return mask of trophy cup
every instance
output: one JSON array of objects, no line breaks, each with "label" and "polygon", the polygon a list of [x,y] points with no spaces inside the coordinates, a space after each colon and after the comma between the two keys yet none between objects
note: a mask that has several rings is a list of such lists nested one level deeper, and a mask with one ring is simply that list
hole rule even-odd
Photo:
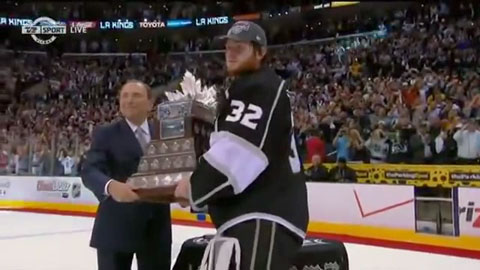
[{"label": "trophy cup", "polygon": [[168,101],[157,105],[157,112],[158,120],[154,122],[154,133],[150,142],[147,146],[139,163],[137,172],[126,181],[133,187],[139,196],[141,201],[167,203],[175,202],[174,194],[177,183],[182,179],[190,177],[200,156],[208,150],[210,134],[213,130],[214,126],[216,103],[215,96],[216,92],[214,88],[201,87],[201,82],[194,77],[188,70],[180,84],[182,91],[166,92]]}]

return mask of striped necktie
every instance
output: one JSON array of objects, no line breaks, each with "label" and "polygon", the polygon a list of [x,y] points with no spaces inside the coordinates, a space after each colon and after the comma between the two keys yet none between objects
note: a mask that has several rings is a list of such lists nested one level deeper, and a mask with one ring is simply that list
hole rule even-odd
[{"label": "striped necktie", "polygon": [[145,134],[145,133],[141,127],[138,127],[135,132],[137,139],[143,151],[144,150],[145,150],[147,146],[147,140]]}]

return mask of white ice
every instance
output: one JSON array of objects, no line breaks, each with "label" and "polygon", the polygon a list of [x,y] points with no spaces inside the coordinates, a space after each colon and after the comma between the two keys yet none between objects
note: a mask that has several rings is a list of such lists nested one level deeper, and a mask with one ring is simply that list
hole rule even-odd
[{"label": "white ice", "polygon": [[[0,211],[0,270],[89,270],[96,269],[96,251],[88,246],[89,239],[94,218],[79,217]],[[350,270],[465,270],[480,270],[480,260],[468,259],[442,255],[352,244],[346,244],[350,265]],[[211,229],[182,226],[174,226],[172,260],[174,262],[182,244],[187,239],[215,232]],[[136,270],[135,261],[131,270]]]}]

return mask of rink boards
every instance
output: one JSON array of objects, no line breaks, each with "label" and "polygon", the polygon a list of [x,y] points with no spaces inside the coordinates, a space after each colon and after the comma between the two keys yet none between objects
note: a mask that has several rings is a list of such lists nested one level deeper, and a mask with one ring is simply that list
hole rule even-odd
[{"label": "rink boards", "polygon": [[[308,231],[310,235],[348,242],[447,254],[464,257],[480,258],[480,188],[462,187],[456,188],[453,204],[456,236],[443,236],[420,233],[416,232],[414,187],[397,185],[340,184],[330,183],[307,183],[308,189],[310,220]],[[84,187],[80,178],[66,177],[0,177],[0,209],[72,215],[94,216],[98,202],[91,192]],[[177,205],[172,205],[172,219],[176,224],[210,227],[209,217],[203,214],[193,214],[187,209],[182,209]]]}]

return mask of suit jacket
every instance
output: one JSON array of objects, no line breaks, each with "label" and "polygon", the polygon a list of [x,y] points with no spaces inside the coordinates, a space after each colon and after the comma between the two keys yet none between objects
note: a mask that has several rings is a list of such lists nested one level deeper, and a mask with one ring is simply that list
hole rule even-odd
[{"label": "suit jacket", "polygon": [[306,170],[305,172],[308,181],[317,182],[328,181],[329,179],[329,174],[328,170],[324,165],[320,164],[319,166],[313,166]]},{"label": "suit jacket", "polygon": [[[105,185],[111,179],[124,182],[133,174],[137,172],[138,165],[143,152],[137,138],[125,119],[120,120],[97,128],[93,131],[91,148],[87,153],[86,159],[82,165],[81,178],[86,187],[92,191],[100,202],[93,229],[90,246],[100,249],[122,252],[134,252],[143,247],[151,241],[159,241],[166,246],[171,247],[171,229],[170,206],[166,204],[156,204],[140,202],[128,203],[118,203],[112,197],[104,195]],[[149,123],[150,133],[153,137],[154,132],[152,123]]]},{"label": "suit jacket", "polygon": [[357,179],[355,170],[354,170],[349,167],[345,167],[343,174],[340,169],[337,165],[336,167],[332,168],[329,173],[331,181],[338,182],[356,183]]}]

